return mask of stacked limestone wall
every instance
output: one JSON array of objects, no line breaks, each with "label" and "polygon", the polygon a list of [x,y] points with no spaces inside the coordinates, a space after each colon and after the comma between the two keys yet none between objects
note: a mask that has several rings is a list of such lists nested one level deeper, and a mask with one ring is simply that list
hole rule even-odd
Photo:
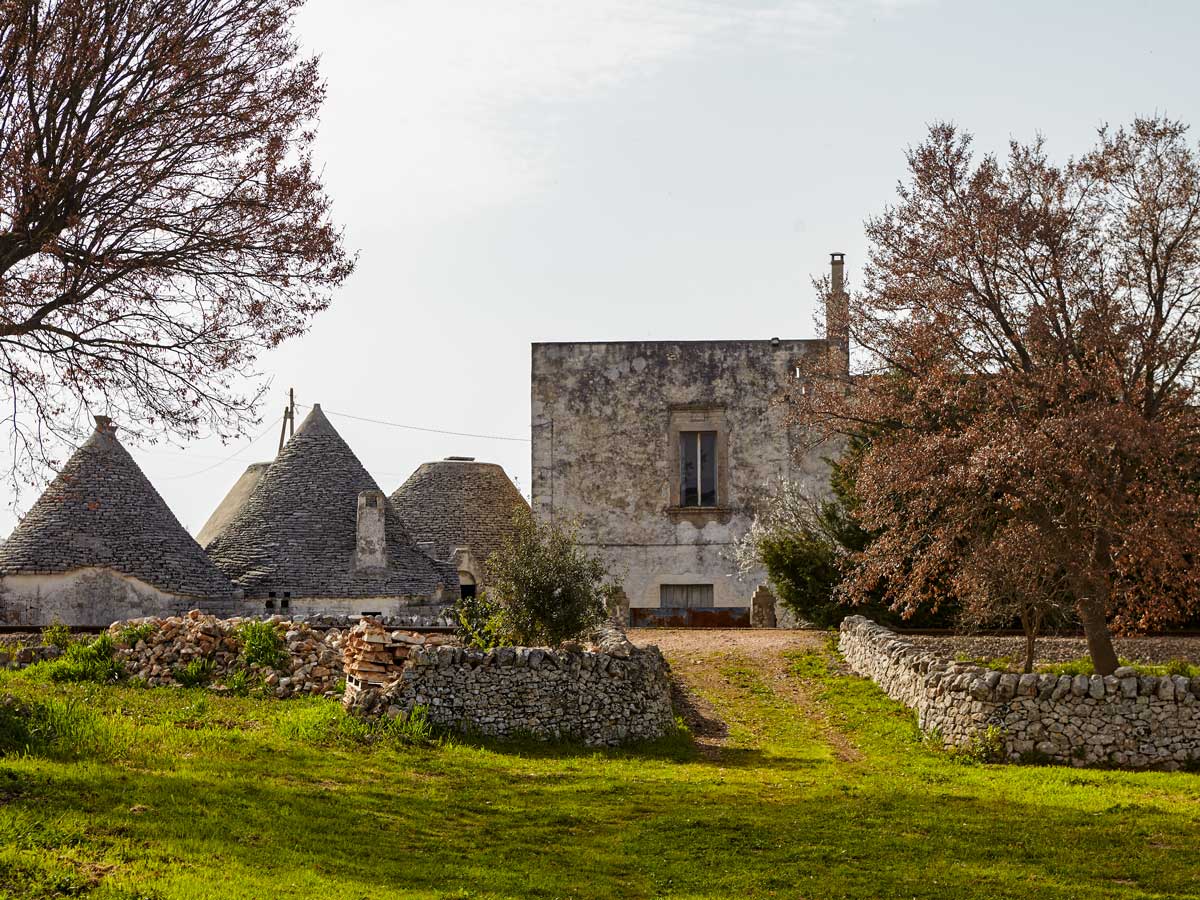
[{"label": "stacked limestone wall", "polygon": [[[261,677],[278,698],[333,693],[342,677],[341,648],[344,632],[335,628],[317,630],[304,623],[296,623],[276,617],[265,620],[275,626],[282,640],[284,654],[281,665],[276,668],[246,665],[237,631],[246,623],[260,620],[240,618],[221,619],[193,610],[183,616],[133,619],[113,623],[107,631],[117,643],[116,657],[124,663],[128,676],[142,679],[152,686],[176,684],[175,673],[194,659],[205,658],[213,662],[213,684],[220,685],[237,670],[248,668],[256,678]],[[130,635],[139,635],[131,642]]]},{"label": "stacked limestone wall", "polygon": [[445,728],[503,738],[524,735],[550,740],[571,739],[590,745],[612,745],[661,737],[674,726],[667,664],[656,647],[636,648],[616,626],[605,626],[591,649],[503,647],[487,652],[433,644],[425,637],[386,632],[382,626],[366,619],[347,636],[344,665],[347,675],[345,707],[365,716],[402,716],[418,706],[426,707],[431,722]]},{"label": "stacked limestone wall", "polygon": [[843,620],[838,647],[853,671],[874,681],[891,697],[916,711],[920,728],[928,734],[939,734],[947,747],[968,747],[998,733],[1003,755],[1013,760],[1031,756],[1075,765],[1104,764],[1175,769],[1200,760],[1200,678],[1141,676],[1125,666],[1109,677],[1002,673],[951,661],[920,649],[889,630],[857,615]]}]

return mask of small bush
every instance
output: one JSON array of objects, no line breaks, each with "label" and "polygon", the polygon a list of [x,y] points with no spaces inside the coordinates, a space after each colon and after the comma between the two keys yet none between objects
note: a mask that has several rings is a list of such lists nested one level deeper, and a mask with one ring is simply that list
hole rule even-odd
[{"label": "small bush", "polygon": [[967,746],[947,748],[946,752],[956,761],[975,763],[992,763],[1003,762],[1005,758],[1003,730],[999,726],[992,725],[987,727],[983,733],[975,735]]},{"label": "small bush", "polygon": [[201,687],[210,683],[215,673],[216,666],[213,660],[202,657],[195,657],[184,666],[176,667],[172,673],[174,680],[183,687]]},{"label": "small bush", "polygon": [[225,679],[224,686],[232,695],[243,697],[248,696],[253,688],[261,684],[261,679],[256,679],[247,668],[239,668],[233,672]]},{"label": "small bush", "polygon": [[493,601],[488,593],[484,592],[473,597],[461,597],[455,609],[457,635],[464,646],[484,650],[488,650],[505,644],[503,608]]},{"label": "small bush", "polygon": [[88,643],[73,643],[68,646],[62,656],[55,660],[40,664],[50,679],[56,682],[91,682],[105,684],[117,683],[125,676],[124,664],[114,658],[115,645],[113,640],[108,634],[103,634]]},{"label": "small bush", "polygon": [[133,647],[138,643],[148,638],[155,630],[155,625],[152,623],[143,623],[138,625],[130,625],[125,627],[118,632],[116,639],[116,643],[121,646]]},{"label": "small bush", "polygon": [[605,582],[606,574],[602,561],[587,552],[578,542],[574,528],[555,522],[537,522],[528,509],[521,508],[514,516],[512,532],[488,561],[488,594],[501,612],[499,626],[505,642],[520,645],[555,645],[584,636],[605,619],[607,603],[617,586]]},{"label": "small bush", "polygon": [[244,624],[238,629],[237,635],[241,645],[241,659],[247,665],[257,665],[273,669],[281,667],[285,657],[283,640],[275,624],[263,621],[252,621]]},{"label": "small bush", "polygon": [[43,628],[41,632],[42,646],[53,646],[64,651],[76,641],[69,627],[60,621],[56,619],[50,625]]}]

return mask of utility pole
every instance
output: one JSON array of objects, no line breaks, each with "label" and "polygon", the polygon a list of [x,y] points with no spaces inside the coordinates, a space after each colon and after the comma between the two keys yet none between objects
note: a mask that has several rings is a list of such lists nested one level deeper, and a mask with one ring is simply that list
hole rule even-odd
[{"label": "utility pole", "polygon": [[294,422],[295,412],[294,389],[289,388],[288,397],[288,403],[285,407],[281,423],[281,432],[277,454],[282,451],[285,441],[289,437],[294,436]]}]

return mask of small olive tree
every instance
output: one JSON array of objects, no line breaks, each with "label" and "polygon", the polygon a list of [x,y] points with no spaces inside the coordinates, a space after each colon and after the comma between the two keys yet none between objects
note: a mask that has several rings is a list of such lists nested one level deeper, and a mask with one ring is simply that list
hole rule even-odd
[{"label": "small olive tree", "polygon": [[486,614],[499,617],[489,634],[499,638],[500,643],[522,645],[554,645],[583,636],[605,619],[607,602],[617,590],[616,585],[606,581],[606,571],[601,561],[584,550],[578,542],[576,526],[553,522],[537,522],[529,510],[521,509],[514,516],[512,532],[487,563]]}]

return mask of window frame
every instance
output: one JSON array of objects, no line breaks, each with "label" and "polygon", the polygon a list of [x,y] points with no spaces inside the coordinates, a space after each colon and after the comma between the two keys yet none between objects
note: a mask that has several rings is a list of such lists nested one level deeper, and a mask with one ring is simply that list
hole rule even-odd
[{"label": "window frame", "polygon": [[[718,476],[717,478],[720,455],[718,444],[718,432],[714,430],[690,431],[680,430],[679,435],[679,471],[677,475],[679,482],[680,506],[684,508],[710,509],[719,506]],[[695,449],[695,485],[685,484],[685,469],[688,463],[688,446],[694,437]],[[709,465],[705,466],[705,436],[711,436],[709,451],[710,456]],[[690,502],[690,492],[693,488],[695,492],[695,502]],[[704,501],[711,494],[711,502]]]},{"label": "window frame", "polygon": [[[726,407],[722,404],[704,403],[672,404],[668,409],[667,456],[669,477],[667,514],[704,519],[728,516],[732,503],[729,474],[730,460]],[[681,494],[682,480],[681,436],[682,432],[714,432],[716,460],[715,469],[715,505],[699,506],[684,506]]]}]

